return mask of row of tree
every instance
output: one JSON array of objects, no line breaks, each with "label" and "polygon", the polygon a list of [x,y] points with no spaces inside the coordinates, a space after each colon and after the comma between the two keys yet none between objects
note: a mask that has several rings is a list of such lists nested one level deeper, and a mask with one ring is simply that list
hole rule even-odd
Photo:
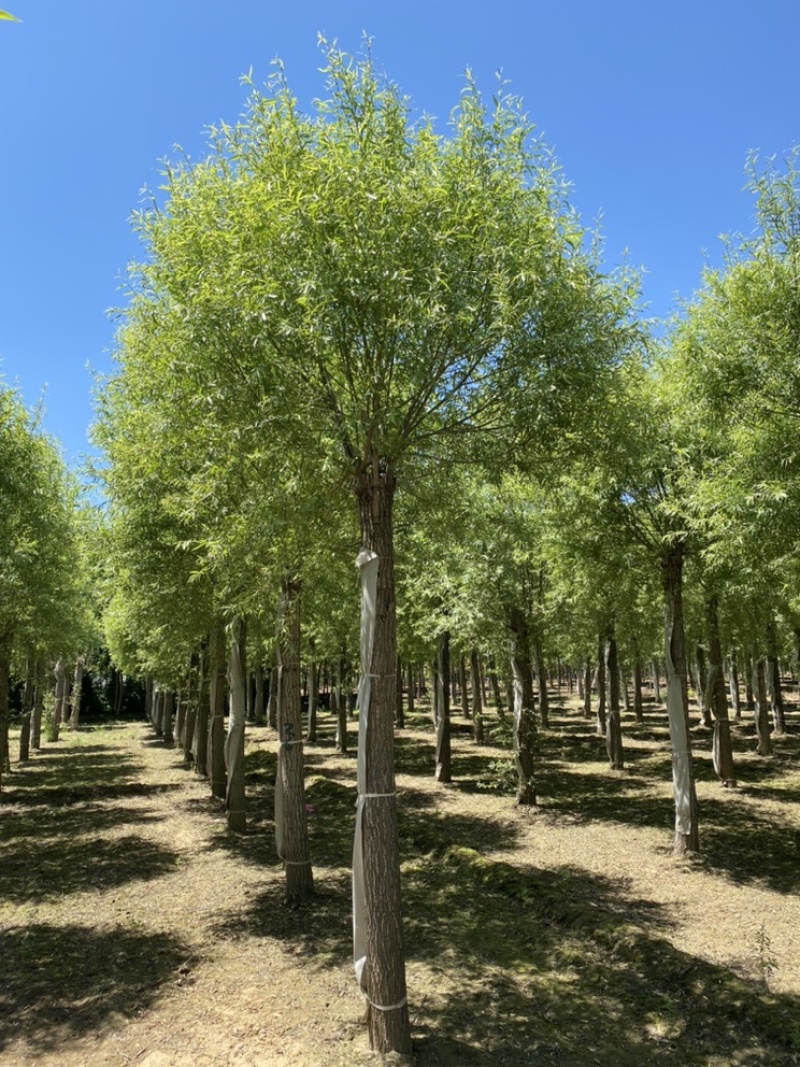
[{"label": "row of tree", "polygon": [[[436,702],[436,774],[448,781],[450,669],[479,678],[481,655],[494,686],[511,692],[519,804],[535,803],[535,729],[547,725],[547,666],[557,658],[595,682],[610,764],[623,766],[619,665],[637,677],[655,655],[666,665],[678,852],[700,847],[689,728],[688,671],[692,663],[721,782],[735,781],[724,677],[737,665],[751,675],[759,709],[759,751],[768,752],[767,679],[778,733],[784,728],[777,663],[800,620],[795,592],[798,458],[792,430],[800,405],[797,345],[800,208],[793,156],[783,168],[749,168],[759,224],[754,238],[731,242],[726,268],[705,274],[701,290],[659,342],[639,313],[635,277],[603,270],[597,241],[578,224],[552,156],[502,85],[488,104],[468,79],[446,135],[420,117],[372,65],[324,46],[328,97],[304,114],[279,71],[264,93],[253,91],[241,122],[213,129],[209,159],[166,170],[166,197],[136,217],[147,255],[131,272],[131,293],[118,332],[118,369],[99,392],[96,439],[103,451],[104,514],[77,530],[71,488],[43,481],[42,513],[30,519],[45,558],[48,522],[66,524],[52,543],[89,559],[7,575],[11,621],[1,632],[27,655],[54,655],[52,640],[32,636],[53,610],[23,598],[66,582],[74,603],[75,575],[88,573],[102,609],[104,639],[118,669],[147,681],[148,711],[164,732],[173,731],[173,692],[180,690],[176,731],[190,758],[226,801],[231,829],[245,826],[243,761],[248,662],[256,678],[272,667],[279,747],[275,822],[291,900],[313,889],[303,793],[303,726],[300,711],[300,670],[305,665],[312,695],[317,663],[331,663],[339,691],[354,659],[360,664],[358,804],[354,864],[355,969],[369,1005],[370,1045],[381,1050],[409,1050],[394,788],[393,729],[399,706],[398,663],[430,664]],[[9,393],[9,443],[17,431],[40,471],[61,469]],[[83,628],[57,652],[87,648]],[[25,537],[18,531],[14,559],[25,568]]]}]

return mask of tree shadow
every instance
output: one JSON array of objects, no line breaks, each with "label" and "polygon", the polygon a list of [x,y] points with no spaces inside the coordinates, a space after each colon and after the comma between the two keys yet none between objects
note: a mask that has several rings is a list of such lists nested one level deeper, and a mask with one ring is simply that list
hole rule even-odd
[{"label": "tree shadow", "polygon": [[795,997],[771,995],[756,977],[745,978],[678,950],[662,935],[670,928],[661,907],[645,900],[630,899],[624,883],[571,868],[544,871],[488,861],[470,849],[447,851],[438,863],[420,863],[404,876],[408,960],[433,961],[434,977],[421,1004],[412,1005],[421,1060],[454,1066],[498,1062],[510,1065],[555,1062],[582,1067],[589,1064],[614,1065],[721,1063],[786,1065],[795,1063],[800,1040],[800,1001]]},{"label": "tree shadow", "polygon": [[173,977],[188,974],[193,963],[187,945],[170,934],[144,935],[122,928],[99,932],[90,926],[31,924],[0,931],[0,1049],[22,1037],[32,1055],[58,1049],[65,1041],[89,1035],[97,1036],[104,1024],[113,1024],[115,1016],[131,1017],[150,1006],[159,995],[160,988]]},{"label": "tree shadow", "polygon": [[135,881],[145,881],[171,872],[181,861],[179,854],[164,849],[146,839],[131,834],[109,840],[99,837],[75,839],[65,832],[60,838],[32,846],[27,840],[3,849],[0,879],[0,898],[17,902],[40,901],[73,893],[103,890]]}]

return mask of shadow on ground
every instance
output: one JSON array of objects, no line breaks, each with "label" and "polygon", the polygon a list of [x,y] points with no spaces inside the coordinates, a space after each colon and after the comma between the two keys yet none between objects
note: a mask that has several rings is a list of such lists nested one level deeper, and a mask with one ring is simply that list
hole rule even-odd
[{"label": "shadow on ground", "polygon": [[33,924],[0,932],[0,1050],[14,1040],[23,1039],[33,1055],[56,1049],[66,1040],[101,1034],[103,1027],[121,1021],[119,1017],[132,1017],[155,1002],[165,981],[188,973],[192,965],[188,948],[177,938],[167,934],[141,935],[122,928],[100,932],[88,927]]}]

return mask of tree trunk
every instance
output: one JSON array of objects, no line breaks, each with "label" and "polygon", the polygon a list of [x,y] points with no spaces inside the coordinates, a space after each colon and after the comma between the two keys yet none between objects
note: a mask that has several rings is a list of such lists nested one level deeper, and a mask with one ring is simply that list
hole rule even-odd
[{"label": "tree trunk", "polygon": [[73,681],[71,703],[71,713],[69,723],[70,729],[78,729],[79,725],[82,702],[82,692],[85,663],[84,657],[79,655],[76,660]]},{"label": "tree trunk", "polygon": [[713,724],[712,714],[707,700],[709,671],[706,662],[706,652],[699,644],[696,648],[696,665],[697,675],[695,687],[701,722],[704,727],[711,728]]},{"label": "tree trunk", "polygon": [[165,690],[162,708],[162,732],[164,743],[170,746],[174,745],[173,715],[174,711],[174,693],[172,689]]},{"label": "tree trunk", "polygon": [[683,561],[685,548],[682,540],[675,539],[665,547],[661,560],[662,581],[665,601],[665,655],[667,674],[667,707],[672,749],[673,783],[675,807],[674,855],[699,851],[698,813],[689,729],[688,692],[683,621],[682,590]]},{"label": "tree trunk", "polygon": [[[56,680],[54,716],[49,740],[56,742],[59,740],[60,727],[64,714],[64,709],[67,696],[67,686],[65,666],[62,658],[58,657],[54,671]],[[0,737],[0,747],[3,741]]]},{"label": "tree trunk", "polygon": [[767,625],[767,650],[768,654],[767,667],[767,676],[773,721],[773,731],[775,735],[780,736],[786,733],[785,708],[781,682],[777,650],[777,642],[775,622],[772,618]]},{"label": "tree trunk", "polygon": [[445,631],[439,638],[438,645],[437,670],[439,690],[438,709],[438,721],[436,731],[436,780],[441,783],[448,783],[452,781],[451,764],[450,698],[449,678],[450,674],[449,632]]},{"label": "tree trunk", "polygon": [[24,689],[19,746],[19,762],[27,762],[30,758],[31,723],[36,683],[35,675],[36,665],[34,657],[29,655],[26,662],[26,677]]},{"label": "tree trunk", "polygon": [[245,657],[246,630],[244,620],[236,617],[231,626],[229,653],[229,675],[230,683],[228,728],[224,746],[225,767],[227,776],[226,805],[228,830],[243,833],[246,829],[246,812],[244,770],[244,749],[246,714],[246,689],[247,679]]},{"label": "tree trunk", "polygon": [[472,706],[473,738],[476,743],[483,744],[484,738],[482,688],[480,681],[480,664],[477,649],[472,649],[470,655],[470,663],[472,690]]},{"label": "tree trunk", "polygon": [[634,660],[633,667],[633,708],[635,721],[641,725],[644,721],[642,686],[642,665],[640,657],[637,655]]},{"label": "tree trunk", "polygon": [[255,681],[254,714],[254,720],[257,725],[264,725],[266,721],[265,702],[265,680],[263,663],[259,660],[255,666],[254,677]]},{"label": "tree trunk", "polygon": [[723,661],[719,629],[718,604],[716,597],[712,596],[706,599],[704,606],[709,659],[708,677],[704,703],[712,711],[714,718],[714,728],[712,752],[714,769],[723,786],[735,786],[735,775],[726,692]]},{"label": "tree trunk", "polygon": [[653,691],[654,699],[659,705],[662,701],[662,698],[660,682],[660,671],[658,662],[655,660],[652,661],[652,669]]},{"label": "tree trunk", "polygon": [[745,666],[745,706],[747,711],[756,712],[756,707],[754,687],[753,683],[756,676],[756,662],[752,656],[747,656]]},{"label": "tree trunk", "polygon": [[533,682],[530,654],[530,643],[527,622],[522,611],[515,608],[509,612],[510,658],[514,681],[514,707],[513,711],[515,752],[518,781],[516,801],[517,805],[534,805],[536,801],[534,774],[535,764],[536,725],[534,715]]},{"label": "tree trunk", "polygon": [[343,650],[339,659],[336,680],[335,698],[336,710],[336,730],[335,749],[341,753],[346,753],[348,749],[347,732],[347,715],[346,686],[347,660]]},{"label": "tree trunk", "polygon": [[462,716],[466,719],[470,719],[469,701],[467,687],[467,675],[466,660],[464,655],[460,653],[458,666],[459,672],[460,703]]},{"label": "tree trunk", "polygon": [[597,699],[595,716],[596,724],[596,733],[601,736],[605,735],[607,727],[606,716],[606,702],[607,698],[606,685],[605,652],[605,643],[601,634],[599,641],[598,650],[598,664],[596,673]]},{"label": "tree trunk", "polygon": [[499,679],[493,660],[489,661],[489,677],[490,685],[496,709],[499,715],[502,716],[504,711],[500,684]]},{"label": "tree trunk", "polygon": [[199,712],[200,658],[197,652],[192,652],[186,686],[186,698],[183,747],[186,767],[191,767],[194,761],[194,749],[196,734],[196,725]]},{"label": "tree trunk", "polygon": [[606,724],[606,746],[611,769],[620,770],[624,769],[624,758],[620,716],[619,666],[616,640],[612,621],[607,627],[604,648],[604,659],[605,671],[608,687],[608,712]]},{"label": "tree trunk", "polygon": [[226,797],[227,786],[225,764],[225,730],[224,725],[226,694],[226,642],[224,626],[221,621],[217,621],[214,626],[211,638],[210,711],[208,754],[208,775],[211,785],[212,795],[221,799]]},{"label": "tree trunk", "polygon": [[402,664],[399,655],[397,658],[397,676],[396,697],[395,724],[398,729],[405,729],[404,714],[403,685],[402,686],[403,672]]},{"label": "tree trunk", "polygon": [[409,663],[407,675],[407,687],[408,691],[407,704],[407,709],[410,715],[415,711],[415,689],[414,668],[413,664]]},{"label": "tree trunk", "polygon": [[757,753],[762,756],[771,756],[773,751],[770,730],[765,671],[765,663],[763,659],[759,659],[754,662],[752,678],[752,688],[754,696],[754,707],[756,727],[758,741],[757,748]]},{"label": "tree trunk", "polygon": [[585,719],[590,719],[592,714],[591,709],[592,681],[593,673],[591,660],[587,657],[584,663],[583,688],[583,715]]},{"label": "tree trunk", "polygon": [[734,719],[739,720],[742,714],[741,709],[741,703],[739,687],[739,679],[737,663],[735,657],[731,656],[728,662],[728,682]]},{"label": "tree trunk", "polygon": [[197,711],[192,748],[195,772],[203,776],[208,776],[208,749],[210,712],[209,659],[208,642],[204,640],[201,647],[198,663],[198,684]]},{"label": "tree trunk", "polygon": [[287,903],[295,907],[313,892],[313,873],[310,855],[304,789],[303,733],[300,696],[300,583],[287,578],[284,582],[280,601],[276,648],[278,667],[277,713],[279,742],[275,797],[275,821],[276,849],[285,866]]},{"label": "tree trunk", "polygon": [[547,729],[549,725],[549,704],[546,667],[544,659],[541,639],[537,636],[534,640],[534,649],[536,669],[537,688],[539,700],[540,719],[542,728]]},{"label": "tree trunk", "polygon": [[275,666],[270,669],[268,698],[267,709],[267,720],[270,728],[277,731],[277,701],[278,679],[278,668]]},{"label": "tree trunk", "polygon": [[35,685],[34,700],[31,724],[31,737],[30,744],[32,749],[39,750],[41,745],[41,727],[45,686],[45,665],[41,659],[37,658],[35,666]]},{"label": "tree trunk", "polygon": [[2,784],[2,775],[10,768],[9,755],[9,684],[11,664],[12,637],[9,633],[0,637],[0,788]]},{"label": "tree trunk", "polygon": [[359,470],[355,487],[359,508],[362,548],[357,561],[362,577],[361,642],[361,674],[359,687],[358,801],[353,863],[354,910],[354,959],[359,985],[368,1000],[369,1047],[378,1052],[412,1053],[406,987],[402,924],[400,870],[395,791],[393,726],[396,677],[396,631],[392,509],[395,485],[393,472],[375,459]]},{"label": "tree trunk", "polygon": [[314,644],[311,640],[310,646],[308,670],[309,674],[308,691],[308,724],[306,738],[309,743],[317,743],[317,714],[319,681],[317,665],[315,659]]}]

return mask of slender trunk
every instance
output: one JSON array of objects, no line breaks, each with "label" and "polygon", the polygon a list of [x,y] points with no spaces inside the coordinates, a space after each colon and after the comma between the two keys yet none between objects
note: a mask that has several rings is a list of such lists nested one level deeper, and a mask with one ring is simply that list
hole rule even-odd
[{"label": "slender trunk", "polygon": [[470,717],[467,687],[467,674],[465,656],[461,654],[458,661],[459,677],[460,701],[462,716],[467,719]]},{"label": "slender trunk", "polygon": [[[54,716],[51,728],[51,736],[47,739],[55,742],[59,740],[60,727],[64,713],[64,708],[67,697],[67,685],[64,661],[59,657],[56,663],[54,671],[56,680]],[[0,738],[0,746],[2,746],[2,738]]]},{"label": "slender trunk", "polygon": [[442,684],[439,675],[437,659],[434,659],[430,664],[432,685],[431,684],[432,700],[431,708],[434,730],[438,730],[440,701],[442,693]]},{"label": "slender trunk", "polygon": [[318,689],[319,683],[317,665],[315,659],[314,642],[310,641],[310,646],[308,671],[309,675],[308,688],[308,725],[306,738],[309,743],[317,743],[317,721]]},{"label": "slender trunk", "polygon": [[637,655],[634,660],[633,667],[633,709],[636,722],[642,724],[644,721],[642,686],[642,665],[640,657]]},{"label": "slender trunk", "polygon": [[82,702],[82,697],[83,679],[85,667],[85,660],[83,656],[79,655],[76,660],[74,672],[71,703],[71,713],[69,723],[70,729],[77,729],[79,725]]},{"label": "slender trunk", "polygon": [[19,746],[19,762],[27,762],[30,758],[31,721],[34,701],[36,664],[33,656],[29,654],[26,664],[26,677],[24,689]]},{"label": "slender trunk", "polygon": [[592,661],[587,657],[584,664],[583,687],[583,715],[585,719],[590,719],[592,714],[591,707],[592,685],[593,670],[592,667]]},{"label": "slender trunk", "polygon": [[381,470],[377,458],[359,470],[356,486],[363,546],[357,561],[362,575],[361,672],[359,694],[358,799],[353,864],[354,906],[354,956],[358,982],[367,999],[370,1048],[378,1052],[412,1053],[406,989],[402,923],[400,869],[395,790],[393,726],[396,678],[396,629],[392,506],[395,486],[393,473],[387,468]]},{"label": "slender trunk", "polygon": [[480,669],[478,653],[476,649],[472,649],[470,655],[470,664],[472,688],[472,706],[473,738],[476,743],[482,744],[484,740],[482,689],[480,682]]},{"label": "slender trunk", "polygon": [[186,685],[185,684],[177,689],[175,699],[175,728],[174,733],[179,746],[184,750],[186,742],[186,724],[187,702],[188,697]]},{"label": "slender trunk", "polygon": [[270,728],[277,731],[277,701],[278,679],[278,670],[276,666],[273,666],[270,671],[269,680],[269,688],[267,708],[267,720]]},{"label": "slender trunk", "polygon": [[730,656],[728,663],[728,682],[732,709],[734,719],[739,720],[742,716],[739,686],[739,678],[737,662],[735,656]]},{"label": "slender trunk", "polygon": [[745,707],[747,711],[756,712],[755,695],[753,681],[755,677],[756,665],[754,658],[748,655],[745,662]]},{"label": "slender trunk", "polygon": [[396,697],[395,724],[398,729],[405,729],[404,712],[403,687],[402,685],[403,673],[402,665],[399,655],[397,658],[397,676]]},{"label": "slender trunk", "polygon": [[679,855],[699,850],[698,814],[689,729],[688,702],[682,597],[682,579],[684,552],[683,541],[675,539],[665,547],[661,560],[662,580],[665,602],[665,655],[667,674],[667,705],[672,749],[673,783],[675,806],[674,854]]},{"label": "slender trunk", "polygon": [[211,638],[210,713],[208,748],[208,775],[211,785],[212,795],[221,799],[226,797],[227,786],[225,764],[225,729],[224,725],[226,694],[226,644],[225,631],[222,622],[218,620],[213,627]]},{"label": "slender trunk", "polygon": [[768,653],[767,668],[767,676],[772,713],[774,734],[778,736],[786,734],[785,707],[782,689],[777,651],[777,640],[775,622],[772,618],[767,625],[767,649]]},{"label": "slender trunk", "polygon": [[247,681],[245,657],[246,629],[244,621],[237,617],[231,625],[229,654],[229,675],[230,683],[228,728],[225,739],[224,750],[227,785],[225,797],[228,829],[235,832],[244,832],[246,828],[246,806],[244,772],[244,749],[246,714],[246,687]]},{"label": "slender trunk", "polygon": [[184,733],[184,759],[187,767],[191,767],[195,759],[196,725],[199,713],[199,695],[201,666],[199,653],[195,652],[191,656],[186,689],[186,699]]},{"label": "slender trunk", "polygon": [[204,640],[202,644],[198,664],[198,694],[197,711],[192,748],[195,772],[204,776],[208,776],[208,751],[210,708],[209,661],[208,642]]},{"label": "slender trunk", "polygon": [[769,713],[767,697],[765,662],[762,658],[754,661],[752,677],[752,688],[754,695],[754,710],[758,743],[757,748],[757,753],[762,756],[772,756],[772,745],[769,720]]},{"label": "slender trunk", "polygon": [[173,717],[174,709],[174,693],[172,689],[168,689],[164,694],[164,698],[162,708],[162,733],[165,744],[172,746],[174,742]]},{"label": "slender trunk", "polygon": [[415,689],[414,668],[413,664],[409,663],[407,675],[407,688],[408,692],[407,703],[407,709],[410,715],[415,711]]},{"label": "slender trunk", "polygon": [[495,706],[498,714],[502,716],[504,710],[499,678],[495,668],[494,661],[490,659],[489,666],[489,680]]},{"label": "slender trunk", "polygon": [[522,611],[514,608],[509,613],[510,658],[514,681],[514,706],[513,710],[515,753],[518,782],[516,801],[517,805],[534,805],[536,801],[534,774],[535,764],[536,725],[534,715],[533,680],[530,653],[530,643],[527,621]]},{"label": "slender trunk", "polygon": [[9,633],[0,637],[0,788],[2,784],[2,775],[10,768],[9,757],[9,684],[11,664],[12,637]]},{"label": "slender trunk", "polygon": [[735,775],[724,673],[724,667],[719,630],[718,603],[716,597],[712,596],[706,599],[704,607],[709,660],[708,677],[704,702],[714,715],[714,727],[712,751],[714,769],[723,786],[735,786]]},{"label": "slender trunk", "polygon": [[153,717],[152,724],[156,737],[163,737],[162,724],[163,716],[162,712],[164,692],[157,686],[154,693],[153,706]]},{"label": "slender trunk", "polygon": [[288,578],[284,580],[280,602],[276,648],[278,667],[278,684],[277,705],[279,745],[275,797],[275,821],[276,849],[285,866],[287,903],[294,907],[313,893],[313,872],[310,855],[305,806],[303,740],[300,693],[300,583]]},{"label": "slender trunk", "polygon": [[346,753],[348,749],[347,730],[347,715],[346,686],[347,660],[343,650],[339,660],[336,681],[335,699],[336,707],[336,732],[335,749],[341,753]]},{"label": "slender trunk", "polygon": [[[547,729],[549,725],[549,702],[546,670],[541,639],[537,636],[534,641],[534,649],[536,669],[537,688],[539,700],[540,719],[542,728]],[[560,676],[560,664],[559,666],[559,678]]]},{"label": "slender trunk", "polygon": [[659,705],[662,701],[662,697],[660,681],[660,669],[657,661],[653,659],[652,664],[653,694],[654,699]]},{"label": "slender trunk", "polygon": [[620,714],[619,665],[613,622],[610,622],[606,631],[604,650],[605,671],[608,687],[608,712],[606,724],[606,747],[611,769],[620,770],[624,769],[624,758]]},{"label": "slender trunk", "polygon": [[449,632],[445,631],[439,638],[438,647],[437,669],[439,686],[438,717],[436,736],[436,780],[441,783],[448,783],[452,781],[451,764],[450,698],[450,687],[448,683],[450,672]]},{"label": "slender trunk", "polygon": [[256,665],[254,673],[255,685],[254,710],[254,720],[257,725],[264,725],[266,721],[265,700],[265,680],[263,663],[260,660]]},{"label": "slender trunk", "polygon": [[43,661],[37,657],[35,668],[35,677],[36,681],[31,726],[31,748],[39,751],[41,744],[41,727],[45,686],[45,666]]},{"label": "slender trunk", "polygon": [[154,722],[154,687],[152,675],[147,674],[145,680],[145,704],[144,709],[146,718],[152,723]]},{"label": "slender trunk", "polygon": [[712,715],[707,699],[708,693],[709,672],[706,662],[706,652],[699,644],[696,648],[696,666],[697,674],[695,687],[701,722],[704,727],[711,728],[713,724]]},{"label": "slender trunk", "polygon": [[596,674],[597,696],[597,701],[595,714],[596,726],[596,733],[601,736],[605,735],[607,727],[606,716],[606,703],[607,699],[606,684],[605,653],[605,644],[602,634],[599,639],[598,652],[598,662]]}]

